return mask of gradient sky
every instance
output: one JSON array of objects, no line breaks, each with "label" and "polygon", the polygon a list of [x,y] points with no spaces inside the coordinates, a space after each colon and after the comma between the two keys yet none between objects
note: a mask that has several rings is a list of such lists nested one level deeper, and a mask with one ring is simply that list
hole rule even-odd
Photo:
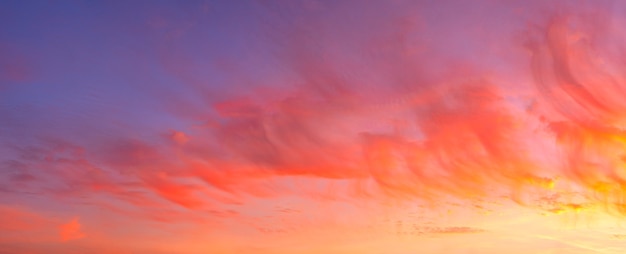
[{"label": "gradient sky", "polygon": [[400,254],[419,253],[626,253],[626,14],[624,1],[407,1],[317,1],[17,1],[0,1],[0,253],[261,253]]}]

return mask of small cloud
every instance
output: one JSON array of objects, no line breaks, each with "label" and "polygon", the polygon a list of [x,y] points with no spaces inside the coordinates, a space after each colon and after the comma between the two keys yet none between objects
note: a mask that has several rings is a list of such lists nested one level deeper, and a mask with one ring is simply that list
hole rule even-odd
[{"label": "small cloud", "polygon": [[171,138],[172,138],[172,140],[176,142],[176,143],[181,145],[187,143],[189,140],[188,136],[183,132],[175,131],[174,131]]},{"label": "small cloud", "polygon": [[69,223],[61,225],[59,229],[60,229],[60,233],[61,241],[65,242],[67,241],[79,239],[85,237],[85,235],[81,230],[81,225],[78,220],[78,218],[74,218]]},{"label": "small cloud", "polygon": [[418,233],[423,234],[464,234],[481,233],[486,231],[484,230],[479,228],[469,227],[425,227],[421,228],[417,228]]},{"label": "small cloud", "polygon": [[474,233],[480,233],[485,231],[482,229],[470,227],[445,227],[443,228],[439,228],[432,231],[434,233],[451,234],[455,234]]}]

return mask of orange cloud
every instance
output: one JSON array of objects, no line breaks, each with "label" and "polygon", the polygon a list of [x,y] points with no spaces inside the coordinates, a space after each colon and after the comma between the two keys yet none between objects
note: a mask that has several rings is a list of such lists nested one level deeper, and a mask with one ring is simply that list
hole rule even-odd
[{"label": "orange cloud", "polygon": [[61,240],[61,241],[65,242],[73,240],[80,239],[85,237],[85,235],[81,230],[81,225],[79,222],[79,218],[77,217],[75,218],[74,218],[69,222],[60,226],[59,227],[59,232]]},{"label": "orange cloud", "polygon": [[177,144],[181,144],[181,145],[186,143],[189,141],[189,137],[183,132],[178,131],[174,131],[171,136],[172,140],[176,142]]}]

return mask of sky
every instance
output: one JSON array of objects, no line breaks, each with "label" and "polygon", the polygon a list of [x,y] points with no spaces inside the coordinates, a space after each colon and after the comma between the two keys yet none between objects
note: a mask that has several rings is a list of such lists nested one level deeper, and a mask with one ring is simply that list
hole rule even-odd
[{"label": "sky", "polygon": [[0,254],[44,253],[149,254],[258,253],[262,254],[311,253],[349,254],[480,253],[622,253],[626,252],[626,96],[626,18],[624,1],[497,1],[323,0],[159,1],[28,1],[0,0]]}]

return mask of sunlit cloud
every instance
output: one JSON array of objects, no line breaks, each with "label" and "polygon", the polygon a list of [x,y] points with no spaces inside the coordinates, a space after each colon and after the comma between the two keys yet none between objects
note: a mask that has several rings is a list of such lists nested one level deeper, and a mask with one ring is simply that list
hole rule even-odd
[{"label": "sunlit cloud", "polygon": [[81,226],[78,220],[78,218],[75,218],[66,224],[64,224],[59,227],[60,233],[61,241],[68,241],[78,239],[85,237],[85,234],[81,232]]}]

